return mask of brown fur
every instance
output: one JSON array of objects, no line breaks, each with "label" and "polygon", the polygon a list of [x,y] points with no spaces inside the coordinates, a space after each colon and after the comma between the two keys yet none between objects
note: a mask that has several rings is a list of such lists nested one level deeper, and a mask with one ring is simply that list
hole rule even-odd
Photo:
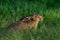
[{"label": "brown fur", "polygon": [[20,21],[10,24],[7,29],[20,30],[27,30],[28,28],[33,29],[31,28],[36,29],[39,22],[40,21],[44,20],[43,19],[43,17],[38,14],[34,14],[30,16],[28,16],[24,18]]}]

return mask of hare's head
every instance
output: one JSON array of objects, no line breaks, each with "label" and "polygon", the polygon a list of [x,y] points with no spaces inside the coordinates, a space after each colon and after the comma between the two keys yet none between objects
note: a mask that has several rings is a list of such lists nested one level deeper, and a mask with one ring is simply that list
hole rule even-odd
[{"label": "hare's head", "polygon": [[43,17],[38,14],[33,14],[32,17],[33,20],[38,21],[43,21]]}]

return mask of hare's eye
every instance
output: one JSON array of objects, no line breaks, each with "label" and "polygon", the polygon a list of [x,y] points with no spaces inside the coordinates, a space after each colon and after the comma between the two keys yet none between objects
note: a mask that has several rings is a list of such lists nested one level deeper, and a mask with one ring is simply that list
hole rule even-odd
[{"label": "hare's eye", "polygon": [[37,15],[34,16],[37,17]]}]

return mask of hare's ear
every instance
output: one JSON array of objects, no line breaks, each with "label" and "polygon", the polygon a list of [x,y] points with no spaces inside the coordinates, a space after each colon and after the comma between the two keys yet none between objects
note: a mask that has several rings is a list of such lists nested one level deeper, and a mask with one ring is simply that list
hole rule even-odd
[{"label": "hare's ear", "polygon": [[30,17],[26,17],[27,20],[30,20],[32,18]]},{"label": "hare's ear", "polygon": [[30,19],[31,17],[27,17],[22,20],[23,21],[31,20]]}]

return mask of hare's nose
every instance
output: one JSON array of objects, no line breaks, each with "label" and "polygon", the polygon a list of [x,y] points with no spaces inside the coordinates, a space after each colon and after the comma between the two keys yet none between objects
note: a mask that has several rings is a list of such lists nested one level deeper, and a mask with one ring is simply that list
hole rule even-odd
[{"label": "hare's nose", "polygon": [[41,16],[40,15],[40,20],[43,21],[43,17]]}]

